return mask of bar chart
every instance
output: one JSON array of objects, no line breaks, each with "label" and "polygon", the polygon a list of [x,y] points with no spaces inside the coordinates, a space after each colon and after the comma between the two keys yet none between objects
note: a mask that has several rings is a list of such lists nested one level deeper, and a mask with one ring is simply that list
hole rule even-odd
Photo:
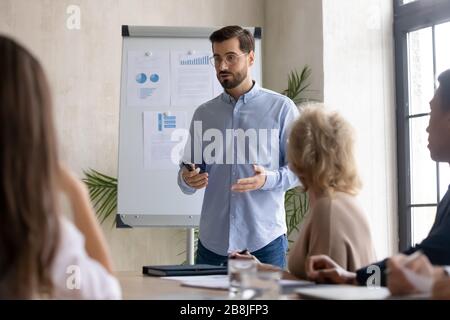
[{"label": "bar chart", "polygon": [[207,56],[203,56],[201,57],[185,59],[181,59],[180,61],[180,65],[208,65],[209,63],[209,57]]}]

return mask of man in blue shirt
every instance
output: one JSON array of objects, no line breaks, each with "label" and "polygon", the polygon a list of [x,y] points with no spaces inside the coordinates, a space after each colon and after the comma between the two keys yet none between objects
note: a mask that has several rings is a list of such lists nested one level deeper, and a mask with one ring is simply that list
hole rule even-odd
[{"label": "man in blue shirt", "polygon": [[250,32],[238,26],[228,26],[214,32],[209,36],[212,43],[213,55],[211,61],[216,70],[217,78],[225,90],[222,94],[198,107],[193,116],[190,129],[190,137],[185,150],[184,161],[196,165],[191,172],[185,166],[181,166],[177,182],[184,193],[189,194],[206,187],[201,214],[198,246],[196,264],[226,265],[229,253],[239,250],[248,250],[262,262],[285,268],[287,246],[285,213],[284,206],[284,191],[299,185],[298,179],[288,168],[285,152],[289,126],[298,115],[297,107],[289,98],[261,87],[251,78],[250,69],[254,62],[254,39]]}]

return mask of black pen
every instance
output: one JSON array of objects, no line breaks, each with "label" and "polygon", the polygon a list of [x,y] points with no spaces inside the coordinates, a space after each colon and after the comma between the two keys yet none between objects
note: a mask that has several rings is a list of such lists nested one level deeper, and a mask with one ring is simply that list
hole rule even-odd
[{"label": "black pen", "polygon": [[184,162],[182,162],[182,165],[189,171],[193,171],[195,169],[195,165]]}]

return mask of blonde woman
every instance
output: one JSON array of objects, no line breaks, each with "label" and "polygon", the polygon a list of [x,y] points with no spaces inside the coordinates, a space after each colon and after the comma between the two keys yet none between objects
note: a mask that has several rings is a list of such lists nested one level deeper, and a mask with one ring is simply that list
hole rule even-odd
[{"label": "blonde woman", "polygon": [[310,207],[297,240],[291,249],[289,255],[289,271],[298,278],[306,278],[305,266],[306,260],[309,256],[323,254],[329,256],[347,270],[353,271],[362,266],[374,261],[375,257],[369,224],[366,215],[358,203],[356,197],[361,186],[354,157],[354,133],[349,123],[336,112],[327,111],[320,104],[306,107],[301,116],[294,124],[291,130],[289,141],[288,154],[289,167],[299,178],[302,183],[304,190],[308,192]]},{"label": "blonde woman", "polygon": [[[289,252],[288,267],[291,274],[297,278],[306,279],[305,265],[307,258],[313,255],[327,255],[344,267],[348,270],[354,270],[373,261],[375,257],[369,224],[366,216],[356,199],[361,183],[358,175],[353,152],[353,130],[347,121],[337,113],[326,111],[322,105],[316,104],[305,108],[300,118],[295,121],[291,129],[288,147],[288,155],[289,167],[298,177],[309,196],[310,206],[298,238]],[[260,269],[268,270],[277,269],[273,266],[260,264]],[[231,255],[237,258],[246,256],[235,253]]]}]

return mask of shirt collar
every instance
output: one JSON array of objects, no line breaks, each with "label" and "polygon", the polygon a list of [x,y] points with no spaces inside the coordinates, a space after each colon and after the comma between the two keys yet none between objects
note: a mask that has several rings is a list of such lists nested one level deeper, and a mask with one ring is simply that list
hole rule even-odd
[{"label": "shirt collar", "polygon": [[[251,89],[246,93],[242,96],[244,104],[251,100],[251,99],[257,95],[260,90],[260,87],[257,82],[253,80],[253,85]],[[234,98],[224,90],[222,94],[222,98],[224,102],[230,103],[234,105],[236,102]]]}]

